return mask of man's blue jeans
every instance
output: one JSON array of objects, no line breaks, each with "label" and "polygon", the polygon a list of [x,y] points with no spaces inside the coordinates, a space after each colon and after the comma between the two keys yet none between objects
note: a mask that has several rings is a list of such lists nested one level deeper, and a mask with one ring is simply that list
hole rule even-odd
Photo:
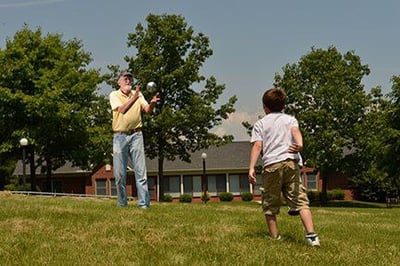
[{"label": "man's blue jeans", "polygon": [[138,204],[140,208],[150,207],[150,203],[147,180],[147,174],[145,161],[145,157],[143,135],[141,131],[139,131],[131,135],[127,135],[118,133],[114,133],[113,138],[113,172],[116,184],[118,199],[117,206],[127,206],[126,180],[127,176],[128,156],[130,156],[132,160],[135,176],[138,200]]}]

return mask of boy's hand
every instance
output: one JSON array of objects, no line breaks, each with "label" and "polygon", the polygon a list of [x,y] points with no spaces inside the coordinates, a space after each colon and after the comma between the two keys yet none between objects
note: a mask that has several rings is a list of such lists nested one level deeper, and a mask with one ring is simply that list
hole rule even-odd
[{"label": "boy's hand", "polygon": [[296,153],[301,152],[302,148],[302,146],[295,143],[292,143],[289,147],[289,148],[288,152],[291,153]]},{"label": "boy's hand", "polygon": [[254,185],[255,183],[256,185],[256,179],[255,170],[253,169],[249,169],[248,178],[249,182]]}]

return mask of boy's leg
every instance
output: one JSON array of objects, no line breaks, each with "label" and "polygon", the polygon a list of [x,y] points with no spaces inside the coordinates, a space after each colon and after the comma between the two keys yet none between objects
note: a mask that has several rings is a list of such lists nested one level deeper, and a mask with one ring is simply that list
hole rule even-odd
[{"label": "boy's leg", "polygon": [[279,214],[281,204],[281,200],[282,168],[283,163],[279,162],[269,166],[264,167],[263,172],[263,186],[264,190],[262,194],[262,206],[266,220],[270,235],[273,238],[279,238],[279,231],[277,227],[277,222],[276,215]]},{"label": "boy's leg", "polygon": [[277,222],[276,215],[268,215],[266,214],[265,216],[267,225],[268,225],[269,232],[271,237],[274,238],[278,238],[279,236],[279,232],[277,226]]},{"label": "boy's leg", "polygon": [[301,209],[300,212],[300,217],[303,224],[304,228],[307,234],[308,233],[314,233],[314,229],[312,217],[310,209]]},{"label": "boy's leg", "polygon": [[319,247],[320,245],[319,239],[318,235],[314,232],[314,229],[312,217],[310,209],[304,209],[300,210],[300,217],[306,232],[305,240],[307,245]]}]

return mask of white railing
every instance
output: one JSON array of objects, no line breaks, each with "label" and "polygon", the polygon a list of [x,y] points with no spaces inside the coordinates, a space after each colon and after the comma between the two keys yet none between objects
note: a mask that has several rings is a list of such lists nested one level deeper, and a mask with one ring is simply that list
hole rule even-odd
[{"label": "white railing", "polygon": [[[48,192],[27,191],[9,191],[13,194],[35,195],[44,196],[50,196],[55,197],[59,196],[76,197],[98,198],[107,198],[116,199],[117,197],[118,196],[102,195],[80,194],[68,193]],[[128,200],[132,200],[135,198],[133,197],[128,197]]]}]

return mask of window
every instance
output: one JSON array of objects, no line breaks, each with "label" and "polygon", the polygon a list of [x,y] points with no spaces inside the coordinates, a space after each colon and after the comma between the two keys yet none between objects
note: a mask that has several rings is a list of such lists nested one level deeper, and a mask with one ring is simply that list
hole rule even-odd
[{"label": "window", "polygon": [[215,196],[220,192],[226,192],[226,180],[225,175],[209,175],[208,178],[208,191],[210,192],[211,196]]},{"label": "window", "polygon": [[193,176],[193,196],[198,197],[202,196],[201,195],[202,189],[201,176]]},{"label": "window", "polygon": [[117,192],[116,187],[115,179],[110,179],[110,195],[113,196],[117,196]]},{"label": "window", "polygon": [[218,193],[221,192],[225,192],[227,191],[226,186],[226,176],[224,175],[220,175],[216,176],[216,188]]},{"label": "window", "polygon": [[186,194],[190,194],[194,196],[192,197],[200,197],[202,192],[202,177],[200,176],[184,176],[183,179],[183,193]]},{"label": "window", "polygon": [[317,175],[315,174],[307,174],[307,182],[306,186],[308,190],[317,190]]},{"label": "window", "polygon": [[229,175],[229,191],[234,195],[238,195],[240,194],[240,190],[239,175]]},{"label": "window", "polygon": [[238,175],[234,174],[236,175],[229,175],[229,191],[234,195],[239,195],[244,192],[249,192],[250,190],[250,186],[249,184],[247,175]]},{"label": "window", "polygon": [[55,193],[63,193],[63,189],[62,182],[57,180],[53,180],[51,181],[52,187],[52,192]]},{"label": "window", "polygon": [[216,180],[216,176],[214,175],[210,175],[207,177],[208,185],[208,192],[209,192],[211,196],[215,196],[217,195]]},{"label": "window", "polygon": [[191,176],[184,176],[183,179],[183,189],[184,189],[183,193],[186,194],[193,194],[193,177]]},{"label": "window", "polygon": [[43,182],[42,185],[42,190],[45,191],[51,191],[53,193],[63,193],[63,189],[62,182],[57,180],[51,180],[51,182],[50,183],[46,182]]},{"label": "window", "polygon": [[102,179],[100,180],[96,180],[96,195],[107,195],[106,185],[107,181]]},{"label": "window", "polygon": [[155,191],[156,181],[156,177],[148,177],[148,187],[150,199],[156,199]]},{"label": "window", "polygon": [[250,192],[250,184],[248,180],[248,175],[240,175],[239,179],[240,185],[240,191],[241,193],[246,192]]},{"label": "window", "polygon": [[169,194],[174,197],[179,197],[180,195],[180,177],[178,176],[164,176],[164,192],[165,194]]}]

